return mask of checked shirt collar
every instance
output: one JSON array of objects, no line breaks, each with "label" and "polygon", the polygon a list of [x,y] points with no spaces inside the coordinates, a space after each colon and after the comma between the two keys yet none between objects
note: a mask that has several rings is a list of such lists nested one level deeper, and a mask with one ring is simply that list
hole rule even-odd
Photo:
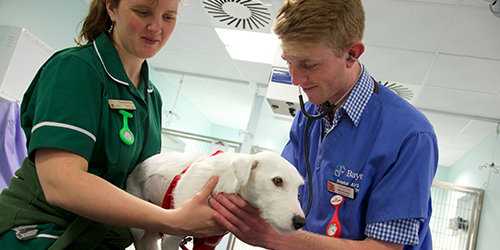
[{"label": "checked shirt collar", "polygon": [[[362,74],[352,92],[348,97],[346,101],[336,110],[332,124],[331,125],[328,116],[322,117],[323,129],[323,140],[327,134],[335,128],[341,121],[347,117],[349,117],[355,126],[358,126],[363,112],[372,94],[374,89],[374,85],[370,76],[364,65],[361,64],[362,68]],[[329,103],[326,102],[322,104],[317,106],[316,108],[319,113],[321,113],[329,107]]]}]

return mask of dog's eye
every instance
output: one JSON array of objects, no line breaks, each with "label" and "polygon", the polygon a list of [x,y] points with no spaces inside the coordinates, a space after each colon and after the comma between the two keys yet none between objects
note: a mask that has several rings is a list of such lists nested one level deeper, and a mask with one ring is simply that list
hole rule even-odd
[{"label": "dog's eye", "polygon": [[277,177],[275,178],[273,178],[273,182],[275,186],[280,187],[283,185],[283,180],[281,178]]}]

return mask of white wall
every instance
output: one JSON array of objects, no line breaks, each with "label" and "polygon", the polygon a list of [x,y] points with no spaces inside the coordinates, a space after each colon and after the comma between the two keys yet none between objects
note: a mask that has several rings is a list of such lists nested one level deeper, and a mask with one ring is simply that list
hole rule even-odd
[{"label": "white wall", "polygon": [[25,28],[50,46],[56,50],[76,45],[73,39],[77,37],[79,31],[77,27],[79,23],[86,15],[88,11],[88,6],[83,0],[52,0],[48,1],[28,0],[0,0],[0,25],[8,25],[17,26]]},{"label": "white wall", "polygon": [[[486,140],[481,143],[468,154],[448,170],[448,182],[476,188],[482,188],[483,183],[487,182],[489,171],[488,169],[479,170],[479,166],[491,163],[496,134],[492,133]],[[500,174],[492,174],[489,187],[485,189],[478,235],[477,250],[494,250],[499,249],[500,243]],[[496,147],[495,160],[500,163],[500,140]]]}]

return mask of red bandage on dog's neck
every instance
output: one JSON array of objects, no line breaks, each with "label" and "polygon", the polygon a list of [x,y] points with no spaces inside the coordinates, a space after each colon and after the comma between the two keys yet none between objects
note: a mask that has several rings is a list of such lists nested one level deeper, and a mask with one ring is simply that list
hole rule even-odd
[{"label": "red bandage on dog's neck", "polygon": [[[217,245],[223,237],[224,235],[216,236],[205,238],[195,238],[194,243],[193,250],[214,250]],[[176,175],[170,184],[164,197],[162,204],[162,208],[167,209],[174,209],[174,203],[172,194],[177,184],[180,179],[182,174],[183,174],[188,170],[190,166],[189,166],[180,173],[181,174]],[[214,156],[223,153],[223,151],[219,150],[214,153],[210,156]],[[183,250],[187,250],[186,246],[181,246]]]}]

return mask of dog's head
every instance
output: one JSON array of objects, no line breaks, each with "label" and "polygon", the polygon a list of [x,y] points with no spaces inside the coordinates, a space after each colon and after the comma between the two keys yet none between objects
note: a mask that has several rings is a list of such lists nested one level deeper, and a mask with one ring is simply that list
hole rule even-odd
[{"label": "dog's head", "polygon": [[277,154],[268,152],[264,152],[254,155],[250,155],[233,159],[231,164],[234,168],[235,174],[241,186],[240,195],[246,200],[261,211],[262,218],[269,222],[273,227],[282,232],[288,232],[299,229],[306,224],[303,211],[298,200],[298,192],[299,186],[304,184],[304,180],[293,165]]}]

